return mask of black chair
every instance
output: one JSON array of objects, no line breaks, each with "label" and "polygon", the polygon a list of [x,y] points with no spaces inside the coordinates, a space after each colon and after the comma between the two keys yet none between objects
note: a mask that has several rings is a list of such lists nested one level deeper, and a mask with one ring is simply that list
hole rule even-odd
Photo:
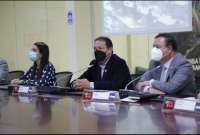
[{"label": "black chair", "polygon": [[70,81],[72,77],[73,73],[72,75],[72,72],[66,71],[64,72],[60,72],[56,73],[56,75],[57,85],[61,87],[65,87],[70,85]]},{"label": "black chair", "polygon": [[[137,67],[135,68],[135,73],[134,74],[131,74],[131,80],[137,79],[132,83],[132,88],[135,88],[135,87],[140,78],[138,78],[140,76],[145,73],[148,70],[146,68],[143,68],[143,67]],[[138,78],[138,79],[137,78]]]},{"label": "black chair", "polygon": [[9,80],[10,81],[14,79],[18,78],[24,75],[24,71],[20,70],[15,70],[17,71],[10,71],[9,74],[8,78]]},{"label": "black chair", "polygon": [[145,73],[147,70],[147,68],[140,67],[136,67],[135,70],[135,74],[139,75],[140,73],[140,75]]},{"label": "black chair", "polygon": [[142,75],[143,74],[131,74],[131,80],[133,80]]}]

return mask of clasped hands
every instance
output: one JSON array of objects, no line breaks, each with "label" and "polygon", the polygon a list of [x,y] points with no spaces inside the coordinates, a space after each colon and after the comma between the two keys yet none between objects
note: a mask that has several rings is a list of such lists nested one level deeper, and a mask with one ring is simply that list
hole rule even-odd
[{"label": "clasped hands", "polygon": [[[147,86],[150,86],[150,81],[142,81],[144,82],[139,82],[136,86],[137,89],[141,91]],[[167,94],[157,89],[150,87],[149,89],[149,93],[163,95]]]},{"label": "clasped hands", "polygon": [[73,80],[72,87],[75,89],[80,90],[90,88],[90,82],[86,79],[78,79],[74,81]]}]

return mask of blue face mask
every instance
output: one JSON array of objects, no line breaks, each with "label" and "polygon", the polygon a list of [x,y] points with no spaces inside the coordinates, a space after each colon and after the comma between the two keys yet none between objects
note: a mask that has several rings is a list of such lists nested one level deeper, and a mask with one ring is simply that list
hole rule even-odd
[{"label": "blue face mask", "polygon": [[39,54],[37,52],[31,51],[30,50],[28,57],[29,55],[29,59],[34,62],[38,60],[39,58]]}]

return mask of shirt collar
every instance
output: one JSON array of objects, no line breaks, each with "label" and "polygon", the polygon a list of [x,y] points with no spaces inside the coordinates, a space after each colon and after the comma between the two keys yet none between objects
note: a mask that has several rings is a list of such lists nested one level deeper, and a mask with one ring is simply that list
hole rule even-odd
[{"label": "shirt collar", "polygon": [[106,65],[110,59],[111,58],[107,59],[105,63],[101,64],[98,65],[101,67],[105,67]]},{"label": "shirt collar", "polygon": [[164,63],[164,67],[168,69],[169,68],[174,57],[173,55],[173,57],[168,60],[168,61]]}]

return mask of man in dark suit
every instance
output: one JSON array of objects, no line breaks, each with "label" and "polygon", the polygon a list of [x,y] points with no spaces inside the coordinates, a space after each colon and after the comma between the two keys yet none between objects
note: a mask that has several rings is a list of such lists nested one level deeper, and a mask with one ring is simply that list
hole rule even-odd
[{"label": "man in dark suit", "polygon": [[90,62],[91,67],[78,78],[80,79],[75,80],[73,83],[73,87],[76,89],[83,89],[88,88],[93,89],[112,90],[118,90],[124,88],[127,83],[131,80],[130,73],[127,65],[125,61],[115,54],[113,54],[113,46],[112,42],[109,38],[105,37],[99,37],[95,39],[94,51],[95,59]]}]

